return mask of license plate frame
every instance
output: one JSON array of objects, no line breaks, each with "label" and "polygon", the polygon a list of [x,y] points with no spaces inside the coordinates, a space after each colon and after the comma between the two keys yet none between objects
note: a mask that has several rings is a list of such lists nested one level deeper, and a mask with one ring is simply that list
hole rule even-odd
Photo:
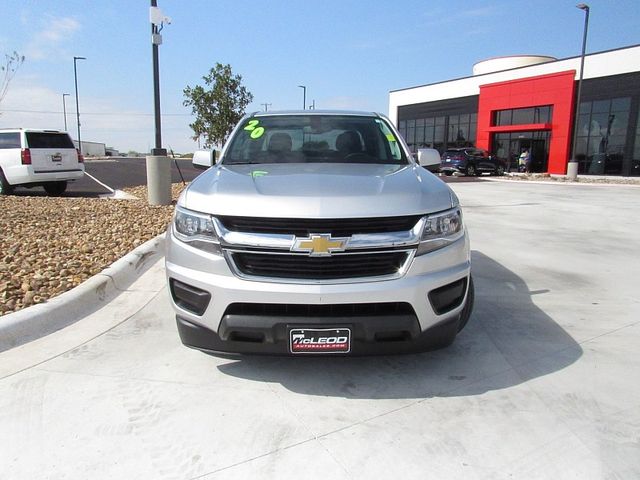
[{"label": "license plate frame", "polygon": [[351,329],[346,327],[289,327],[289,352],[292,354],[346,354],[351,352]]}]

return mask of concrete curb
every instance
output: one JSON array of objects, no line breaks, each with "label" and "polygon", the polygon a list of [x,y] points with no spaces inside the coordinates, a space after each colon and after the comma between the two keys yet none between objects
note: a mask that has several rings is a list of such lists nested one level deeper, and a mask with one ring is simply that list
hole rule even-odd
[{"label": "concrete curb", "polygon": [[102,271],[71,290],[43,303],[0,317],[0,352],[16,347],[52,333],[76,322],[85,316],[102,308],[126,289],[130,285],[164,254],[165,234],[161,234],[144,243]]}]

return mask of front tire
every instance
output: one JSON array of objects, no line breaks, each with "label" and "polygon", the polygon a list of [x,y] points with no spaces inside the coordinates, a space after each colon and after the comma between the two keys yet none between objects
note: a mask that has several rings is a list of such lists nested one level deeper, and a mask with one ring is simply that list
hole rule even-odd
[{"label": "front tire", "polygon": [[500,165],[498,166],[497,166],[495,174],[497,176],[503,176],[505,173],[504,167]]},{"label": "front tire", "polygon": [[46,192],[49,196],[59,196],[63,194],[66,190],[67,186],[67,181],[57,181],[55,182],[49,182],[44,184],[44,188]]},{"label": "front tire", "polygon": [[474,165],[471,164],[467,166],[466,173],[467,176],[475,176],[478,174]]},{"label": "front tire", "polygon": [[1,169],[0,172],[0,196],[3,195],[10,195],[13,191],[13,186],[10,185],[6,179]]}]

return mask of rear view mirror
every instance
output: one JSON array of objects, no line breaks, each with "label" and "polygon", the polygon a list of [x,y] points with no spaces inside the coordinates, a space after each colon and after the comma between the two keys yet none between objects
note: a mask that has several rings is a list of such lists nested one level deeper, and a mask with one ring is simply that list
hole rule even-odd
[{"label": "rear view mirror", "polygon": [[215,150],[197,150],[193,156],[192,163],[194,167],[200,169],[205,170],[211,167],[215,164]]}]

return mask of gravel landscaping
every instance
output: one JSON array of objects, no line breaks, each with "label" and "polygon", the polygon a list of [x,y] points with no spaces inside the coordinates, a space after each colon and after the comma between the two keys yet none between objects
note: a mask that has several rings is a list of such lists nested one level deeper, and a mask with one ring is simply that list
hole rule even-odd
[{"label": "gravel landscaping", "polygon": [[564,183],[600,184],[615,184],[636,185],[640,185],[640,177],[587,176],[580,176],[573,182],[563,175],[553,175],[546,173],[519,174],[514,173],[510,173],[498,178],[502,179],[518,181],[544,181]]},{"label": "gravel landscaping", "polygon": [[[83,198],[10,196],[0,196],[0,208],[3,218],[3,224],[0,233],[0,316],[47,300],[73,288],[104,269],[139,245],[164,232],[173,212],[173,206],[148,206],[147,193],[145,186],[125,189],[126,192],[136,196],[137,200],[127,200]],[[174,202],[184,186],[180,183],[172,185]]]}]

